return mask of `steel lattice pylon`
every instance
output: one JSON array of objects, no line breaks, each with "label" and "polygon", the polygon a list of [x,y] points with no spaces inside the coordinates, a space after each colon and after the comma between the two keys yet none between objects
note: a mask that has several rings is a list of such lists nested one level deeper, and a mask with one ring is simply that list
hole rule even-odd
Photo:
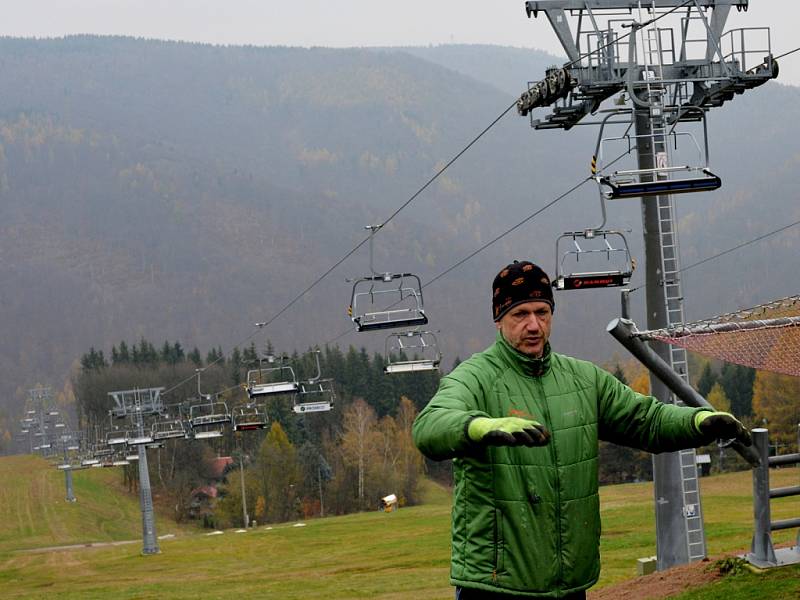
[{"label": "steel lattice pylon", "polygon": [[[592,160],[592,175],[608,198],[642,197],[648,329],[675,327],[683,321],[683,291],[680,279],[679,248],[672,194],[714,190],[723,182],[709,170],[705,112],[776,77],[779,69],[772,57],[767,27],[723,32],[731,10],[747,11],[749,0],[546,0],[525,2],[528,17],[546,16],[570,60],[564,66],[549,69],[544,80],[530,84],[517,103],[518,113],[529,118],[536,129],[570,129],[585,118],[597,112],[604,101],[620,93],[618,104],[629,108],[611,108],[608,115],[629,118],[627,129],[617,140],[627,141],[627,153],[638,159],[632,168],[603,172],[602,155],[598,150]],[[694,449],[654,456],[655,498],[658,566],[659,570],[705,557],[706,552]],[[678,163],[671,144],[678,124],[703,122],[705,151],[698,164]],[[689,380],[685,349],[654,341],[654,351],[684,382]],[[651,391],[661,401],[671,403],[676,400],[665,385],[651,374]],[[552,107],[544,117],[533,114],[536,107]],[[601,120],[601,135],[608,118]]]}]

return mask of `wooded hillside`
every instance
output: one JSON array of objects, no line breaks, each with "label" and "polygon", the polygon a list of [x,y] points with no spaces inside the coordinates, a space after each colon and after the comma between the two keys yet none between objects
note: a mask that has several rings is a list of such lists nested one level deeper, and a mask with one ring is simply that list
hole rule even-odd
[{"label": "wooded hillside", "polygon": [[[106,351],[118,339],[177,339],[202,349],[222,344],[227,353],[364,238],[363,226],[384,220],[513,101],[556,58],[529,51],[477,46],[398,50],[223,47],[122,38],[74,37],[55,40],[0,39],[0,308],[4,334],[0,343],[0,402],[13,422],[31,386],[50,383],[70,401],[69,372],[90,345]],[[586,177],[594,143],[593,131],[535,132],[512,111],[376,238],[375,261],[378,270],[414,271],[427,282]],[[771,84],[738,98],[711,116],[712,162],[724,182],[722,190],[679,199],[684,264],[693,262],[800,218],[797,191],[800,89]],[[587,186],[424,290],[426,306],[448,364],[486,346],[493,338],[488,287],[495,272],[512,258],[533,258],[553,270],[555,238],[563,231],[593,225],[599,215],[596,189]],[[796,249],[800,233],[797,229],[686,273],[687,317],[699,318],[795,293]],[[369,271],[366,245],[268,328],[267,334],[280,348],[302,349],[336,339],[352,326],[345,314],[351,287],[343,280]],[[603,330],[619,310],[615,290],[559,295],[553,341],[556,350],[605,362],[621,351]],[[613,225],[630,229],[633,254],[641,257],[640,209],[635,201],[609,207]],[[339,343],[381,351],[384,336],[348,333]],[[644,298],[633,298],[639,315]]]}]

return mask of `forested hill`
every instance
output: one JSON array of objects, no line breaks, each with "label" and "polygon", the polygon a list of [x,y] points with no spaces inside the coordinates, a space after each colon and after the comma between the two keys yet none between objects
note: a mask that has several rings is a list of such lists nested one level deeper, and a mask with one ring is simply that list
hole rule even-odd
[{"label": "forested hill", "polygon": [[[179,339],[189,347],[231,349],[252,331],[253,323],[270,319],[365,236],[362,226],[383,221],[513,101],[516,95],[558,59],[534,51],[478,46],[398,50],[225,47],[122,38],[72,37],[54,40],[0,39],[0,370],[0,402],[16,412],[33,383],[46,383],[60,389],[77,358],[91,346],[107,350],[121,339]],[[512,111],[376,237],[375,266],[380,270],[413,271],[427,282],[586,177],[596,135],[586,127],[569,132],[535,132]],[[797,200],[799,89],[770,84],[728,104],[711,118],[712,159],[725,182],[722,191],[680,199],[684,262],[692,262],[800,218]],[[424,290],[426,307],[443,346],[445,365],[483,347],[493,338],[488,283],[501,265],[516,257],[532,257],[553,270],[555,237],[563,231],[594,225],[599,215],[596,190],[588,185]],[[795,292],[797,229],[687,273],[688,316],[699,318]],[[343,280],[369,272],[366,245],[266,329],[277,348],[290,351],[333,340],[346,330],[350,285]],[[603,360],[618,350],[603,328],[618,311],[617,292],[559,295],[554,343],[560,351]],[[613,225],[632,228],[633,253],[640,255],[641,225],[636,201],[611,206]],[[337,343],[382,349],[383,335],[349,334]]]}]

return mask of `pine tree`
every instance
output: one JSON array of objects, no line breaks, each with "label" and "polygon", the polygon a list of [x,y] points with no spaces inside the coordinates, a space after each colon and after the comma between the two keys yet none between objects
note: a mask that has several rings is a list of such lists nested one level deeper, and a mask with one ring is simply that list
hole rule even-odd
[{"label": "pine tree", "polygon": [[202,358],[199,349],[195,346],[187,356],[188,360],[196,367],[202,367]]},{"label": "pine tree", "polygon": [[750,416],[753,412],[752,402],[753,398],[753,387],[756,374],[755,370],[744,366],[726,363],[722,370],[721,376],[719,381],[726,395],[730,400],[732,413],[737,416]]},{"label": "pine tree", "polygon": [[706,398],[711,390],[718,381],[718,377],[711,368],[710,362],[705,362],[704,366],[697,384],[697,390],[700,395]]}]

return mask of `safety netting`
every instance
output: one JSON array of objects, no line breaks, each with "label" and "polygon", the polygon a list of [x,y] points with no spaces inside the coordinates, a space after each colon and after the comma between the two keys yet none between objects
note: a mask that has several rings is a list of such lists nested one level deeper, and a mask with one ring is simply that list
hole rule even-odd
[{"label": "safety netting", "polygon": [[687,350],[728,362],[767,371],[800,377],[800,296],[791,296],[752,308],[666,329],[636,332],[636,336],[644,340],[656,340],[682,347]]}]

